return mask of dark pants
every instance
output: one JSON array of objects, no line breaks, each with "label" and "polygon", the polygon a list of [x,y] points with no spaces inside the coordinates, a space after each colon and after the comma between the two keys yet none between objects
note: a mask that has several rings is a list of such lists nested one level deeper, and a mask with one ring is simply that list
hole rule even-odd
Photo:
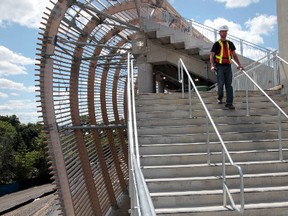
[{"label": "dark pants", "polygon": [[231,65],[225,65],[217,64],[216,66],[217,70],[217,74],[218,92],[218,99],[221,101],[224,95],[223,90],[224,85],[225,85],[226,93],[226,104],[228,105],[232,105],[233,103],[233,96],[232,77],[232,72]]}]

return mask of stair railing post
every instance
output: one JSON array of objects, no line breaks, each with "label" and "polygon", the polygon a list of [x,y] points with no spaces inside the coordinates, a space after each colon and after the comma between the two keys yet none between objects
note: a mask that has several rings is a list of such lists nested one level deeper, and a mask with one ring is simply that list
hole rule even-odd
[{"label": "stair railing post", "polygon": [[192,118],[192,98],[191,87],[191,83],[188,78],[188,85],[189,91],[188,89],[189,93],[189,117]]},{"label": "stair railing post", "polygon": [[183,70],[183,66],[181,63],[181,73],[182,87],[182,98],[184,98],[184,81]]},{"label": "stair railing post", "polygon": [[136,160],[139,166],[140,166],[139,146],[138,141],[138,132],[137,127],[136,110],[135,99],[134,82],[134,78],[133,69],[134,67],[133,60],[129,60],[132,62],[130,62],[131,80],[130,79],[131,83],[132,89],[131,87],[132,101],[131,99],[132,105],[133,114],[132,116],[133,120],[133,124],[134,138]]},{"label": "stair railing post", "polygon": [[[232,208],[240,212],[243,212],[244,208],[244,186],[243,173],[241,167],[235,164],[234,163],[231,157],[217,128],[199,92],[196,85],[195,84],[188,71],[181,58],[180,60],[179,58],[178,67],[180,63],[181,63],[189,81],[192,84],[197,96],[202,104],[204,109],[206,113],[206,115],[215,131],[218,137],[222,147],[222,153],[220,157],[222,156],[222,176],[223,196],[223,202],[224,206],[227,206],[227,195],[228,195]],[[226,157],[231,165],[237,168],[239,173],[240,181],[241,209],[238,208],[235,204],[234,200],[230,191],[227,185],[226,184]],[[191,88],[189,84],[189,93],[191,90]],[[179,70],[178,73],[180,73]]]},{"label": "stair railing post", "polygon": [[192,37],[193,35],[193,24],[191,20],[189,20],[189,29],[188,27],[189,31],[190,35],[191,34]]},{"label": "stair railing post", "polygon": [[206,142],[207,146],[207,162],[210,167],[211,164],[211,160],[210,145],[210,136],[209,123],[209,119],[207,115],[207,112],[206,115],[206,128],[207,138]]},{"label": "stair railing post", "polygon": [[283,161],[283,153],[282,138],[282,130],[281,117],[281,113],[279,109],[278,111],[278,132],[279,148],[279,160],[282,161]]},{"label": "stair railing post", "polygon": [[[271,66],[271,51],[269,50],[268,49],[267,54],[268,61],[267,64],[269,66]],[[272,55],[275,55],[275,51],[274,54]],[[273,58],[273,57],[272,56],[272,58]]]},{"label": "stair railing post", "polygon": [[181,83],[182,95],[182,100],[184,97],[184,82],[183,69],[183,65],[181,59],[178,61],[178,82]]},{"label": "stair railing post", "polygon": [[249,111],[249,101],[248,86],[248,77],[246,77],[246,83],[245,81],[246,87],[245,86],[246,90],[246,116],[250,116]]},{"label": "stair railing post", "polygon": [[273,62],[274,78],[273,80],[274,86],[276,86],[280,84],[279,73],[279,66],[278,68],[279,64],[279,60],[280,59],[276,58],[276,53],[273,53],[273,57],[274,61]]},{"label": "stair railing post", "polygon": [[[254,69],[251,74],[252,79],[256,81],[254,82],[257,82],[257,78],[256,75],[257,77],[256,70],[257,69]],[[257,86],[255,85],[253,85],[255,91],[256,89],[257,91]]]},{"label": "stair railing post", "polygon": [[[128,113],[128,134],[129,140],[128,138],[129,154],[129,183],[130,187],[129,188],[129,192],[131,200],[131,210],[133,211],[136,205],[136,200],[137,198],[135,194],[134,180],[135,180],[133,163],[134,147],[134,141],[132,123],[132,114],[130,110]],[[127,80],[127,93],[128,109],[131,109],[131,86],[130,67],[130,53],[128,53]]]},{"label": "stair railing post", "polygon": [[225,156],[225,152],[223,148],[222,149],[222,178],[223,194],[223,205],[226,206],[227,206],[227,194],[225,184],[226,186],[226,172],[225,161],[226,163]]},{"label": "stair railing post", "polygon": [[215,28],[214,30],[214,42],[217,41],[218,33],[218,32]]}]

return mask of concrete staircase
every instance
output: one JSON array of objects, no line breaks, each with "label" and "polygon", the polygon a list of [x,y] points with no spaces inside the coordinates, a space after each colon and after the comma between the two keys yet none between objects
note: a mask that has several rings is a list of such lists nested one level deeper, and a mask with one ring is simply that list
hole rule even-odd
[{"label": "concrete staircase", "polygon": [[[211,165],[207,165],[206,122],[205,113],[197,97],[193,94],[193,117],[189,119],[189,102],[186,95],[183,100],[180,93],[170,93],[168,94],[148,94],[138,95],[136,99],[136,106],[139,142],[139,149],[141,157],[141,167],[151,195],[157,214],[162,216],[191,215],[212,216],[240,215],[237,211],[232,211],[230,206],[223,207],[221,151],[219,140],[210,126]],[[245,200],[245,210],[243,215],[280,216],[288,215],[288,165],[286,160],[279,161],[277,111],[267,99],[258,92],[250,92],[250,116],[246,116],[244,92],[238,91],[235,96],[234,103],[236,110],[224,110],[224,105],[216,104],[216,92],[200,92],[229,151],[234,162],[242,167],[244,174]],[[227,165],[227,183],[232,193],[236,204],[240,205],[239,194],[239,176],[236,168]],[[282,120],[283,153],[284,159],[288,159],[288,120]],[[269,95],[288,113],[287,99],[276,91],[268,91]]]},{"label": "concrete staircase", "polygon": [[181,50],[185,50],[186,53],[190,55],[197,56],[203,59],[208,59],[209,57],[211,47],[213,43],[204,37],[199,32],[199,37],[195,36],[190,32],[182,32],[179,30],[175,29],[156,23],[150,21],[146,21],[142,23],[141,29],[147,34],[149,39],[155,39],[159,40],[163,44],[169,46],[174,49]]},{"label": "concrete staircase", "polygon": [[[148,41],[148,50],[151,51],[147,53],[147,62],[156,65],[166,64],[168,63],[177,66],[180,58],[182,59],[189,72],[192,74],[210,81],[213,83],[217,82],[216,76],[208,70],[210,63],[210,52],[213,42],[208,40],[208,39],[195,29],[193,29],[193,34],[190,32],[185,32],[165,26],[164,25],[147,20],[141,24],[141,29],[145,34]],[[248,74],[255,78],[253,78],[262,88],[267,89],[271,88],[279,84],[277,80],[274,76],[275,70],[271,67],[253,60],[248,56],[243,56],[238,53],[238,57],[242,65],[245,65],[245,69],[246,71],[257,66],[257,69],[253,70]],[[164,71],[171,76],[178,73],[168,73],[167,68],[166,68],[159,71]],[[246,78],[243,76],[240,83],[244,82],[246,87]],[[236,65],[232,64],[232,70],[237,72]],[[239,44],[241,41],[234,41],[234,44]],[[253,83],[251,88],[248,89],[255,89]],[[242,85],[237,88],[243,89]],[[238,47],[237,52],[241,50]],[[257,76],[257,74],[261,74],[261,76]]]}]

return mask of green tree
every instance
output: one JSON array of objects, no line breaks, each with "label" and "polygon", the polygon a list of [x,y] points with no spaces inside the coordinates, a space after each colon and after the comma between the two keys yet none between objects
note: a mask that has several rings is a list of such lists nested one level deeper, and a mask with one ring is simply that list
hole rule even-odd
[{"label": "green tree", "polygon": [[41,129],[40,125],[36,124],[29,123],[26,125],[22,124],[21,126],[20,124],[19,131],[20,135],[23,141],[27,147],[28,151],[39,150],[40,146],[42,146],[42,143],[37,143],[39,142],[38,137],[39,137],[41,133]]},{"label": "green tree", "polygon": [[44,144],[45,139],[45,135],[42,131],[42,128],[40,124],[35,124],[31,123],[25,124],[21,124],[19,120],[15,114],[11,116],[0,116],[0,174],[1,176],[0,183],[8,183],[13,180],[24,180],[32,178],[37,177],[43,176],[48,174],[48,168],[45,151]]},{"label": "green tree", "polygon": [[14,145],[16,138],[17,140],[17,133],[14,126],[13,127],[11,123],[3,121],[0,121],[0,174],[1,172],[0,179],[0,183],[4,184],[11,183],[13,179],[15,176],[15,170],[16,166],[14,157],[15,153],[13,147],[13,143]]},{"label": "green tree", "polygon": [[27,152],[28,153],[26,145],[23,142],[19,147],[17,151],[15,156],[16,166],[16,170],[17,180],[25,180],[30,178],[30,173],[29,169],[31,169],[30,164],[31,164],[30,161],[26,161],[30,159],[26,157]]},{"label": "green tree", "polygon": [[49,174],[48,173],[48,168],[47,161],[45,155],[45,150],[44,145],[45,135],[41,130],[41,126],[37,124],[32,124],[30,123],[26,125],[21,125],[20,130],[20,134],[24,142],[19,146],[15,157],[17,166],[17,179],[24,180],[45,175]]},{"label": "green tree", "polygon": [[18,148],[23,142],[22,138],[20,134],[20,126],[21,124],[17,116],[16,115],[12,115],[10,116],[0,116],[0,121],[3,121],[11,124],[15,129],[17,133],[16,140],[15,138],[13,144],[13,148],[16,152]]}]

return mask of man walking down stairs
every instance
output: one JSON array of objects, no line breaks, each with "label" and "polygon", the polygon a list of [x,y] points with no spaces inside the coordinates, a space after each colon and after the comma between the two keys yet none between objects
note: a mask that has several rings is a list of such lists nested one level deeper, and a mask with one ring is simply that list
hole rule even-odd
[{"label": "man walking down stairs", "polygon": [[[170,93],[166,94],[147,94],[137,95],[136,106],[140,156],[141,166],[157,215],[166,216],[186,215],[201,216],[220,216],[241,215],[232,209],[227,197],[227,206],[223,206],[222,168],[221,145],[213,129],[209,123],[209,139],[207,138],[206,117],[202,106],[196,96],[192,95],[192,118],[189,118],[189,101],[186,95],[183,100],[180,93]],[[287,163],[288,153],[288,123],[287,119],[282,118],[282,150],[283,160],[279,160],[279,137],[278,112],[269,100],[258,92],[249,92],[249,116],[247,116],[244,92],[238,90],[235,95],[234,104],[238,108],[234,111],[223,110],[223,105],[215,104],[216,92],[201,92],[204,101],[234,162],[242,168],[244,175],[244,187],[245,209],[242,215],[249,216],[281,216],[288,215],[288,167]],[[238,170],[228,164],[226,159],[226,183],[238,208],[240,204],[240,183]],[[288,112],[287,99],[276,90],[267,92],[286,113]],[[211,165],[207,163],[208,157],[207,152],[209,142]]]}]

